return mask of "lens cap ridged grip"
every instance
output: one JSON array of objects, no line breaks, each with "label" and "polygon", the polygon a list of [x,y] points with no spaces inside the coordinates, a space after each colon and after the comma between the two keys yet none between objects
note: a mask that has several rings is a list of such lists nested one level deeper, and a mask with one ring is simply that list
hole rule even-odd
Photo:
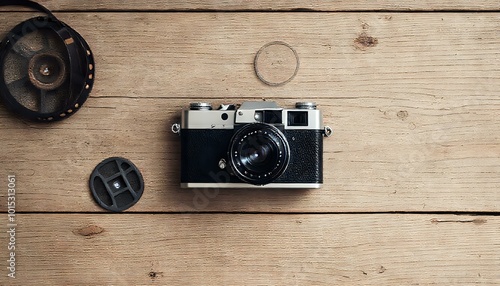
[{"label": "lens cap ridged grip", "polygon": [[144,190],[144,181],[142,175],[136,166],[127,159],[118,157],[112,157],[105,160],[98,164],[90,176],[89,185],[93,196],[96,202],[102,207],[107,210],[115,212],[121,212],[135,205],[142,195]]}]

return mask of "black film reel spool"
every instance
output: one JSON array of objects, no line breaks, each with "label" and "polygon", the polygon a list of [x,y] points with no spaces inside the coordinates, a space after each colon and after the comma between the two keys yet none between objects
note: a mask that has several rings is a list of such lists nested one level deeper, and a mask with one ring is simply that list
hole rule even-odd
[{"label": "black film reel spool", "polygon": [[93,87],[95,67],[94,58],[89,46],[80,34],[64,23],[60,21],[49,11],[44,7],[32,1],[6,1],[0,0],[0,6],[15,5],[29,7],[47,14],[47,16],[34,17],[19,24],[10,31],[0,45],[0,95],[7,108],[25,118],[40,121],[55,121],[67,118],[79,110],[88,97]]},{"label": "black film reel spool", "polygon": [[142,196],[144,189],[144,181],[141,173],[133,163],[124,158],[114,157],[105,160],[96,166],[90,177],[89,186],[94,198],[99,205],[105,209],[115,212],[121,212],[133,206]]}]

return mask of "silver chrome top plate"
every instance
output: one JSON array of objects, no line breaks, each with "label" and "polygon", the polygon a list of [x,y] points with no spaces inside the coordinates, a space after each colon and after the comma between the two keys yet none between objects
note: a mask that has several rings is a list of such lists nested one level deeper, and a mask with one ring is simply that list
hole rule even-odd
[{"label": "silver chrome top plate", "polygon": [[[281,108],[274,102],[244,102],[241,107],[235,110],[183,110],[182,114],[181,129],[234,129],[235,124],[244,124],[260,122],[256,112],[266,110],[276,110],[282,112],[282,120],[285,129],[296,130],[324,130],[322,119],[322,113],[320,110],[312,109],[285,109]],[[288,126],[288,112],[290,111],[307,112],[308,126]]]}]

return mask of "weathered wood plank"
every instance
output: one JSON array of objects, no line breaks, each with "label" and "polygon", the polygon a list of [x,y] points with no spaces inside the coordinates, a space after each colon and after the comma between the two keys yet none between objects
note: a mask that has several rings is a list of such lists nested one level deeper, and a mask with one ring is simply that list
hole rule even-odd
[{"label": "weathered wood plank", "polygon": [[[500,266],[500,221],[498,217],[486,216],[412,215],[217,215],[83,215],[79,214],[43,215],[19,214],[16,232],[16,279],[7,280],[5,267],[1,267],[0,284],[27,285],[36,281],[38,285],[267,285],[331,285],[340,283],[350,285],[468,285],[474,284],[493,285],[500,281],[498,270]],[[0,231],[0,241],[7,241],[5,231]]]},{"label": "weathered wood plank", "polygon": [[307,11],[378,11],[382,10],[399,11],[424,11],[447,10],[459,11],[460,10],[500,10],[500,6],[498,1],[490,0],[470,1],[464,0],[443,0],[439,1],[433,0],[420,1],[404,0],[398,1],[394,0],[376,1],[362,0],[350,1],[346,0],[328,1],[275,0],[253,1],[231,0],[215,1],[217,0],[193,1],[184,1],[180,0],[170,1],[161,1],[157,0],[144,2],[139,0],[123,1],[111,0],[113,1],[103,1],[93,0],[81,2],[54,0],[42,0],[38,2],[53,10],[62,11],[68,10],[73,11],[118,10],[152,10],[156,11],[175,10],[183,11],[212,10],[236,11],[241,10],[276,11],[288,11],[292,10]]},{"label": "weathered wood plank", "polygon": [[[174,121],[183,102],[153,99],[109,99],[91,98],[86,107],[68,121],[53,126],[27,125],[2,113],[2,129],[6,137],[2,142],[2,153],[3,178],[7,176],[7,172],[16,174],[18,179],[18,204],[20,209],[26,211],[97,211],[88,191],[87,182],[91,171],[102,159],[112,156],[124,156],[134,161],[142,171],[146,181],[146,191],[139,204],[134,207],[135,211],[233,210],[264,211],[433,211],[499,211],[499,149],[496,130],[499,120],[490,119],[496,110],[487,105],[481,105],[473,108],[483,116],[467,114],[467,107],[451,111],[410,109],[411,122],[397,118],[398,109],[389,110],[385,115],[368,103],[353,104],[353,100],[341,100],[332,105],[324,100],[318,102],[322,108],[329,109],[327,122],[336,128],[335,136],[325,140],[325,184],[323,189],[310,191],[228,190],[203,195],[205,190],[194,191],[179,189],[179,138],[168,132],[169,124]],[[391,106],[391,100],[375,100],[379,106]],[[290,104],[292,99],[283,100],[279,103]],[[480,129],[474,122],[481,122]],[[419,127],[413,128],[412,121]],[[447,114],[450,118],[442,121]]]},{"label": "weathered wood plank", "polygon": [[[386,13],[382,14],[350,13],[313,14],[280,13],[276,14],[256,13],[203,13],[199,14],[179,13],[97,13],[65,15],[61,18],[83,34],[90,44],[96,57],[97,72],[94,96],[167,97],[176,98],[180,96],[217,98],[295,96],[322,98],[352,97],[356,99],[372,95],[388,98],[412,95],[420,99],[423,105],[439,99],[457,98],[462,101],[469,101],[482,96],[498,95],[498,72],[500,15],[495,13],[475,14],[451,13],[411,14]],[[284,87],[272,88],[259,82],[253,71],[253,57],[264,44],[277,40],[285,41],[297,50],[301,65],[297,77]],[[0,29],[5,32],[27,16],[23,13],[8,13]]]},{"label": "weathered wood plank", "polygon": [[[136,162],[146,178],[146,192],[134,211],[189,211],[193,210],[333,212],[340,211],[498,211],[500,207],[500,150],[499,117],[500,102],[499,37],[500,23],[498,14],[396,14],[313,14],[206,13],[138,14],[99,13],[64,15],[63,19],[84,35],[91,45],[96,57],[97,74],[94,93],[82,110],[68,121],[51,125],[39,125],[14,119],[0,106],[0,149],[1,177],[14,172],[18,177],[18,206],[22,211],[97,211],[87,187],[87,179],[95,165],[103,159],[112,156],[124,156]],[[325,141],[325,187],[321,190],[294,192],[283,190],[221,190],[216,197],[179,188],[179,140],[168,132],[170,125],[189,102],[203,99],[219,103],[263,98],[288,106],[303,99],[315,99],[325,112],[325,122],[336,130],[335,136]],[[259,82],[253,71],[252,59],[261,46],[273,40],[284,40],[296,49],[302,63],[296,78],[283,87],[269,87]],[[28,14],[10,12],[0,27],[4,32]],[[378,43],[367,41],[365,37],[375,37]]]}]

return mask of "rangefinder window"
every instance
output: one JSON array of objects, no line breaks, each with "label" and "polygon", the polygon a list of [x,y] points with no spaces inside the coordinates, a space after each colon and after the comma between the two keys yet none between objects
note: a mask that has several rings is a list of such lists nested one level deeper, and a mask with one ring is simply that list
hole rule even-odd
[{"label": "rangefinder window", "polygon": [[264,113],[264,118],[263,122],[265,123],[272,124],[282,124],[282,110],[266,110],[262,112]]}]

